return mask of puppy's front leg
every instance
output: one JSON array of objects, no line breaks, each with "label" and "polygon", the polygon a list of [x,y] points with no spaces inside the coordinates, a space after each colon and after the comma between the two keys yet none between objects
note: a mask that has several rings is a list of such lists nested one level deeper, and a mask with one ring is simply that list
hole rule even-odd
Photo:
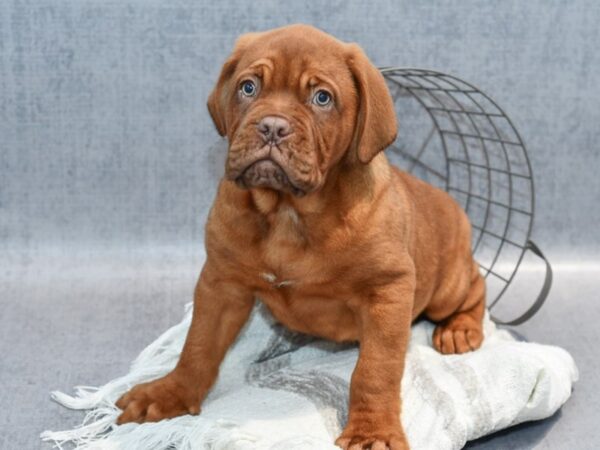
[{"label": "puppy's front leg", "polygon": [[360,345],[359,358],[351,379],[349,414],[348,422],[343,432],[335,443],[343,449],[356,450],[366,449],[377,450],[404,450],[409,448],[400,420],[401,403],[400,398],[400,387],[411,324],[414,293],[414,275],[404,275],[395,283],[379,289],[375,294],[363,299],[355,308],[360,334]]},{"label": "puppy's front leg", "polygon": [[192,321],[179,361],[174,370],[165,376],[154,381],[136,386],[118,400],[116,405],[124,411],[117,419],[117,423],[157,421],[189,413],[198,414],[200,410],[200,404],[217,377],[219,366],[227,350],[246,321],[254,303],[253,293],[243,286],[221,277],[218,270],[207,262],[202,271],[195,291]]}]

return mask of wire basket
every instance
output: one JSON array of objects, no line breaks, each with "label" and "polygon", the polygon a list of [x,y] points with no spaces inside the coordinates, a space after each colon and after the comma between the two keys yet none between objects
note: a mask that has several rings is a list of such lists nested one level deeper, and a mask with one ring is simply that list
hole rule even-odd
[{"label": "wire basket", "polygon": [[546,263],[545,281],[537,299],[525,313],[513,320],[503,321],[493,317],[498,324],[517,325],[531,318],[541,307],[550,289],[552,281],[552,269],[544,255],[530,239],[534,213],[534,187],[530,162],[521,137],[504,111],[488,96],[472,85],[451,75],[429,70],[409,68],[380,68],[386,79],[401,123],[399,137],[387,150],[391,161],[420,178],[449,192],[467,212],[473,228],[472,241],[473,253],[486,279],[488,303],[490,310],[496,305],[514,278],[526,252],[531,251]]}]

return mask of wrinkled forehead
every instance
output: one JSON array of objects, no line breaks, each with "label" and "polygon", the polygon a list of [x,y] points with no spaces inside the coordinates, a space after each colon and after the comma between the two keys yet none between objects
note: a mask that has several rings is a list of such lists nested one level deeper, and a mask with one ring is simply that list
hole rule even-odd
[{"label": "wrinkled forehead", "polygon": [[319,36],[305,36],[280,34],[272,36],[262,36],[256,40],[245,50],[236,70],[238,81],[249,75],[259,76],[265,84],[272,88],[289,88],[316,85],[323,83],[342,89],[353,86],[352,76],[347,64],[346,51],[343,43],[332,39],[324,39]]}]

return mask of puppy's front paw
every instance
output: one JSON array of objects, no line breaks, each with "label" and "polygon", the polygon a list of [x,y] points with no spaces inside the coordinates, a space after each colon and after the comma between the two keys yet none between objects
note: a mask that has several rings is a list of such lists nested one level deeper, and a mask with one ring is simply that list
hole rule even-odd
[{"label": "puppy's front paw", "polygon": [[198,394],[192,387],[187,386],[172,373],[164,377],[151,382],[138,385],[125,394],[116,402],[116,406],[124,411],[116,420],[119,425],[130,422],[154,422],[186,414],[198,414],[200,410],[200,398]]},{"label": "puppy's front paw", "polygon": [[368,420],[362,421],[358,419],[349,422],[343,432],[334,443],[344,450],[409,450],[409,446],[401,426],[398,422],[390,424],[379,423]]}]

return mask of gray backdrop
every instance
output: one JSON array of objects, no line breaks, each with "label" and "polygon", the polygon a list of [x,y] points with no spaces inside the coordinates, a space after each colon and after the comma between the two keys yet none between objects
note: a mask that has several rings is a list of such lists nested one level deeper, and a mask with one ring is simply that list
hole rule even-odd
[{"label": "gray backdrop", "polygon": [[[48,402],[47,390],[103,382],[123,372],[136,352],[181,315],[181,305],[189,300],[202,255],[203,226],[223,157],[213,144],[219,139],[204,105],[223,61],[238,34],[298,22],[312,23],[344,40],[359,42],[376,64],[433,68],[460,76],[490,94],[508,112],[528,146],[535,177],[537,200],[533,237],[556,265],[556,284],[548,306],[521,331],[531,339],[565,346],[577,356],[583,379],[562,416],[475,444],[491,448],[517,442],[520,447],[591,448],[600,436],[594,424],[600,400],[589,381],[597,368],[592,344],[600,337],[593,323],[600,315],[597,304],[599,237],[600,107],[600,3],[593,0],[563,1],[354,1],[284,2],[271,0],[210,2],[142,0],[109,1],[3,0],[0,4],[0,283],[0,444],[7,448],[37,448],[40,430],[77,424],[78,417]],[[533,275],[530,282],[514,298],[530,301],[540,279]]]}]

